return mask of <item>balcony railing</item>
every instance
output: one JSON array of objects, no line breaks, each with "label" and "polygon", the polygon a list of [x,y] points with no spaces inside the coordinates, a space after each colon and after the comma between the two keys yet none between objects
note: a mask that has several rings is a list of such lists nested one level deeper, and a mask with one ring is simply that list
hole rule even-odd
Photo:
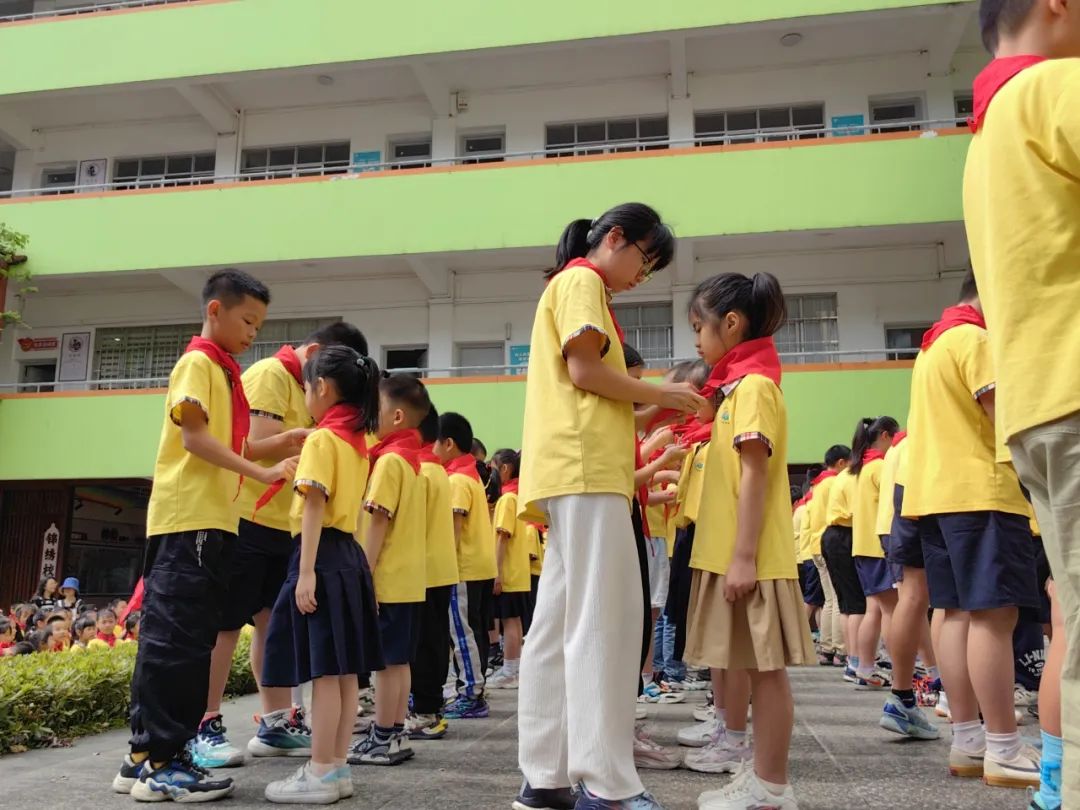
[{"label": "balcony railing", "polygon": [[[165,376],[119,379],[102,379],[72,382],[0,383],[0,395],[80,391],[147,390],[167,388],[169,377]],[[780,356],[785,366],[799,366],[809,364],[825,364],[829,365],[870,363],[914,359],[919,349],[879,349],[797,352],[781,352]],[[459,377],[465,383],[471,377],[482,376],[487,377],[525,375],[528,363],[491,366],[457,366],[441,368],[396,368],[387,370],[393,373],[407,373],[426,378]],[[665,370],[678,363],[697,358],[668,358],[649,360],[647,364],[651,369]]]},{"label": "balcony railing", "polygon": [[[76,6],[36,10],[40,3],[18,2],[14,0],[0,0],[0,23],[80,15],[116,10],[195,2],[198,0],[84,0]],[[33,10],[21,10],[27,7]]]},{"label": "balcony railing", "polygon": [[[341,180],[354,179],[364,173],[472,165],[478,163],[474,154],[443,158],[424,158],[411,161],[398,160],[375,163],[344,163],[337,161],[298,164],[243,171],[239,173],[212,176],[207,173],[176,175],[132,181],[121,179],[107,183],[58,185],[40,188],[20,189],[0,193],[0,199],[85,193],[98,193],[258,181],[334,176]],[[842,140],[847,137],[866,135],[872,130],[886,129],[884,125],[867,124],[860,127],[765,129],[754,131],[742,131],[680,139],[579,143],[572,146],[562,145],[527,151],[509,152],[487,157],[485,163],[585,156],[608,153],[636,153],[660,150],[775,143],[811,140]],[[936,137],[939,130],[950,129],[965,125],[964,119],[951,118],[902,123],[903,130],[920,131],[922,137]],[[890,133],[874,133],[871,137],[888,137]]]}]

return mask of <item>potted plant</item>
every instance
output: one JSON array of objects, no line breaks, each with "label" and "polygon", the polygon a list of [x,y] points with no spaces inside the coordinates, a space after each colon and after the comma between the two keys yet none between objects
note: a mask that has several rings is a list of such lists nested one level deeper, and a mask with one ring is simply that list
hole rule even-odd
[{"label": "potted plant", "polygon": [[[0,223],[0,331],[8,324],[23,324],[22,313],[26,295],[38,291],[31,283],[32,274],[27,266],[28,258],[23,251],[30,240],[28,236],[7,227],[4,223]],[[8,284],[14,286],[17,308],[10,310],[4,309]]]}]

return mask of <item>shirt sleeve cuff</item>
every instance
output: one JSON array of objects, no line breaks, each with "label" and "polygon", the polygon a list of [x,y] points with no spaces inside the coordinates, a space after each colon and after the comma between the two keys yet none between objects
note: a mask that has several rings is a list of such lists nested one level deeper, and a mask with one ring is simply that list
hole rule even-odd
[{"label": "shirt sleeve cuff", "polygon": [[298,479],[294,481],[293,489],[301,495],[306,497],[308,489],[316,489],[322,492],[324,496],[328,499],[330,494],[328,488],[323,484],[312,479]]},{"label": "shirt sleeve cuff", "polygon": [[192,404],[198,407],[202,412],[207,421],[209,421],[209,415],[207,409],[200,400],[194,397],[184,395],[178,398],[172,405],[169,412],[171,420],[178,426],[181,425],[181,408],[183,404],[188,403]]},{"label": "shirt sleeve cuff", "polygon": [[274,420],[284,422],[284,416],[274,413],[266,411],[254,409],[250,409],[250,415]]},{"label": "shirt sleeve cuff", "polygon": [[997,383],[993,382],[980,388],[973,393],[973,397],[976,401],[986,394],[996,389],[996,384]]},{"label": "shirt sleeve cuff", "polygon": [[393,511],[372,501],[367,501],[364,505],[364,510],[371,514],[380,513],[384,515],[389,519],[393,519],[394,515]]},{"label": "shirt sleeve cuff", "polygon": [[566,348],[568,344],[581,335],[591,331],[599,334],[605,339],[604,344],[601,350],[601,357],[605,356],[609,350],[611,343],[610,338],[604,330],[599,327],[592,324],[586,324],[569,335],[562,343],[562,351],[564,358],[566,353]]},{"label": "shirt sleeve cuff", "polygon": [[457,515],[468,516],[469,512],[468,510],[460,508],[454,508],[453,513]]},{"label": "shirt sleeve cuff", "polygon": [[733,438],[733,448],[738,449],[742,443],[752,440],[756,440],[762,442],[766,447],[770,456],[773,454],[773,443],[766,435],[760,432],[755,431],[743,433]]}]

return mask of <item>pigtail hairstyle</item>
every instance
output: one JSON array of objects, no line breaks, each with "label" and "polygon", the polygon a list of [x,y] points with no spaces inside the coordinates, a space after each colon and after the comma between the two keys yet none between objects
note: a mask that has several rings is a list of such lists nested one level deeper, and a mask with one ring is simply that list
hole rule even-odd
[{"label": "pigtail hairstyle", "polygon": [[505,465],[510,465],[512,472],[512,479],[518,478],[520,474],[521,458],[521,453],[511,449],[505,448],[497,451],[492,458],[492,462],[493,468],[497,471],[500,466]]},{"label": "pigtail hairstyle", "polygon": [[661,219],[659,214],[649,206],[639,203],[625,203],[612,208],[595,220],[583,219],[574,220],[565,229],[556,248],[555,266],[544,274],[549,281],[570,262],[575,259],[585,258],[601,244],[603,240],[612,229],[618,227],[627,243],[646,242],[648,256],[654,260],[653,271],[658,271],[668,266],[674,257],[675,239],[673,232]]},{"label": "pigtail hairstyle", "polygon": [[859,475],[863,467],[863,456],[880,438],[884,434],[894,435],[900,429],[896,420],[889,416],[882,416],[875,419],[868,418],[861,420],[856,432],[853,443],[850,469],[853,475]]},{"label": "pigtail hairstyle", "polygon": [[744,315],[749,323],[746,339],[750,340],[773,336],[784,324],[787,317],[786,302],[780,285],[776,277],[769,273],[757,273],[751,279],[739,273],[723,273],[712,277],[699,284],[691,300],[690,312],[702,320],[721,319],[729,312],[736,311]]},{"label": "pigtail hairstyle", "polygon": [[360,421],[354,429],[368,433],[375,433],[378,427],[379,415],[379,387],[381,375],[378,365],[370,356],[360,354],[350,347],[342,345],[330,345],[322,348],[304,367],[304,377],[307,384],[314,385],[319,378],[331,380],[336,384],[343,401],[360,409]]}]

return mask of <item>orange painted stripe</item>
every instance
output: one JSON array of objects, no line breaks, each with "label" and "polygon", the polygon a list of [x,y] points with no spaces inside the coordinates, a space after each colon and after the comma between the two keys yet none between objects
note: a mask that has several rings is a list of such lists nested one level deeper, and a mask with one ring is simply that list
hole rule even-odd
[{"label": "orange painted stripe", "polygon": [[9,28],[86,19],[95,19],[105,16],[120,16],[134,13],[158,11],[169,9],[186,8],[194,6],[204,6],[234,2],[239,0],[190,0],[185,4],[175,4],[115,9],[103,8],[97,11],[80,13],[76,15],[70,14],[35,19],[17,20],[4,23],[0,23],[0,31]]},{"label": "orange painted stripe", "polygon": [[[259,187],[319,182],[337,182],[360,179],[376,179],[402,175],[403,171],[411,175],[482,171],[555,164],[567,164],[672,157],[717,153],[759,151],[782,149],[826,147],[850,143],[920,139],[925,132],[919,131],[768,143],[689,147],[641,152],[578,156],[562,158],[540,158],[525,160],[510,160],[498,163],[463,165],[435,166],[425,168],[386,170],[335,175],[228,182],[176,187],[104,191],[28,197],[16,197],[0,200],[0,205],[55,202],[73,199],[83,200],[105,197],[174,193],[201,192],[255,186]],[[967,128],[949,128],[935,131],[942,137],[968,133]],[[236,0],[205,0],[205,2],[233,2]]]}]

